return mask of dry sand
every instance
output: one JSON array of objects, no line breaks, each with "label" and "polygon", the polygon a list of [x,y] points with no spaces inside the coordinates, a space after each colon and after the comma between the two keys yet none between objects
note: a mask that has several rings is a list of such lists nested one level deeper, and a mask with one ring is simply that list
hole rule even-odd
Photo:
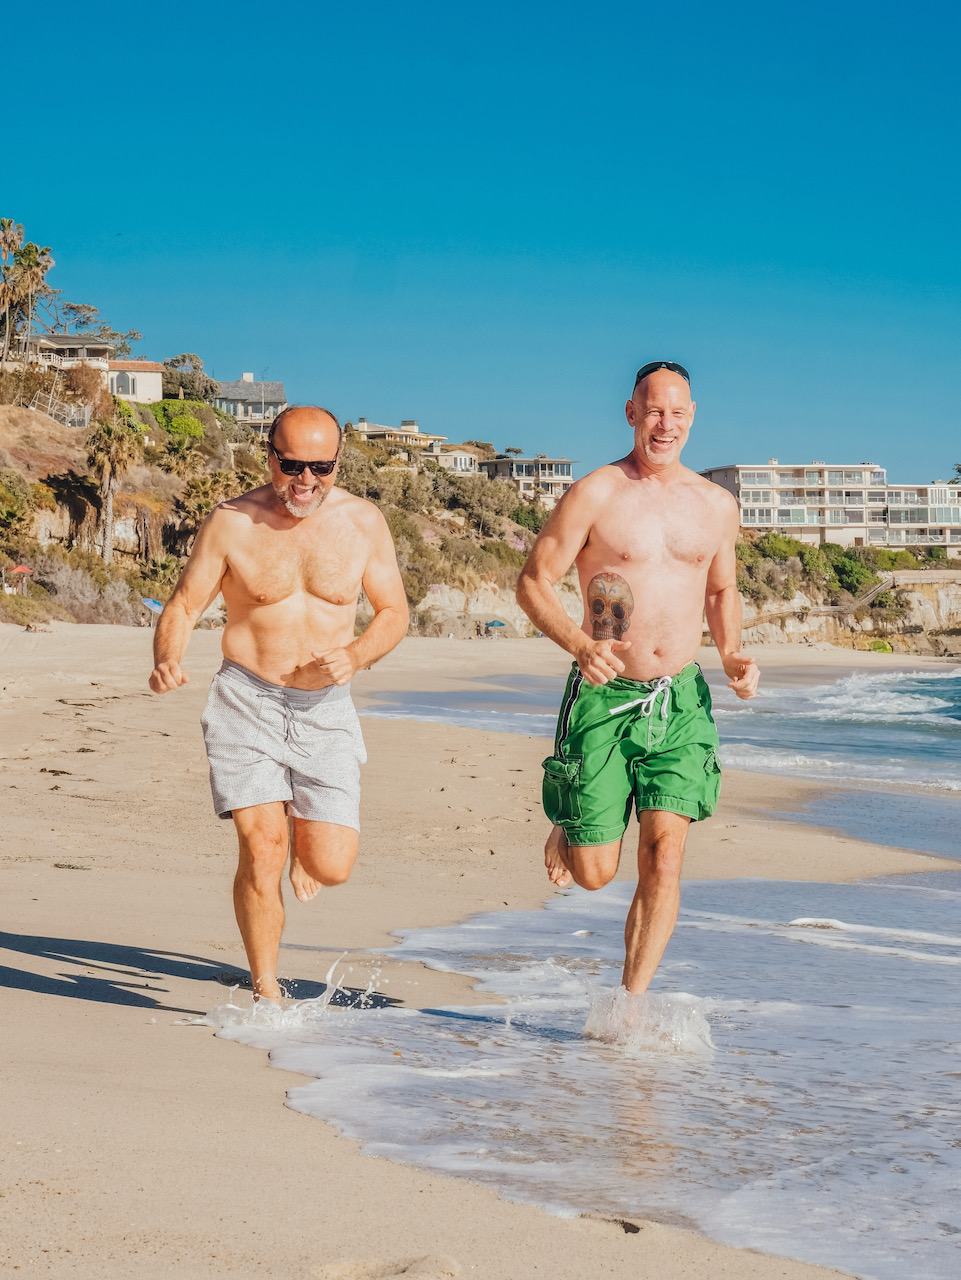
[{"label": "dry sand", "polygon": [[[219,975],[245,965],[229,903],[235,837],[211,812],[199,720],[209,678],[219,662],[219,634],[197,632],[188,655],[189,687],[159,700],[146,691],[151,633],[123,628],[56,625],[49,635],[0,626],[0,752],[4,757],[0,982],[3,987],[0,1267],[6,1275],[68,1277],[325,1277],[330,1280],[467,1275],[492,1280],[601,1277],[799,1278],[835,1272],[719,1245],[678,1227],[555,1217],[503,1201],[486,1188],[366,1156],[333,1128],[283,1108],[284,1091],[300,1079],[266,1067],[264,1054],[230,1044],[185,1021],[225,1000]],[[549,894],[539,855],[545,829],[537,798],[545,740],[410,722],[368,719],[362,857],[351,883],[306,906],[290,901],[286,942],[309,949],[285,952],[289,977],[320,982],[334,954],[353,949],[351,984],[376,976],[378,990],[415,1006],[476,999],[467,980],[363,953],[389,943],[391,930],[453,921],[482,910],[535,906]],[[805,801],[813,786],[780,778],[728,773],[720,814],[692,832],[687,876],[846,880],[873,874],[957,868],[957,864],[765,819],[759,811]],[[468,677],[564,673],[568,661],[546,641],[409,641],[354,685],[359,706],[383,690],[462,689]],[[787,679],[834,679],[854,666],[918,668],[923,659],[782,648],[757,657]]]}]

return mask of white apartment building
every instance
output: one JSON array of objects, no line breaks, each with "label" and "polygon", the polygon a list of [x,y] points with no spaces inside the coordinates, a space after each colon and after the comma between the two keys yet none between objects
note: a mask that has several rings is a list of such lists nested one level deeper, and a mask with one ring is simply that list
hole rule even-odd
[{"label": "white apartment building", "polygon": [[914,485],[889,484],[885,469],[874,463],[837,463],[781,464],[775,458],[764,464],[733,464],[701,471],[701,475],[731,492],[740,504],[742,526],[762,532],[772,529],[811,544],[830,542],[845,546],[875,546],[892,548],[945,546],[948,556],[961,557],[961,481]]}]

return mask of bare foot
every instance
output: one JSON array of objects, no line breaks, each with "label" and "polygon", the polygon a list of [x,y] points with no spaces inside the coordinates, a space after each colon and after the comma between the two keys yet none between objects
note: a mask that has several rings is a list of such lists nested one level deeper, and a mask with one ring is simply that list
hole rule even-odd
[{"label": "bare foot", "polygon": [[283,994],[274,975],[265,975],[252,982],[253,996],[255,1003],[271,1003],[280,1006]]},{"label": "bare foot", "polygon": [[313,899],[322,887],[321,882],[314,879],[308,874],[294,852],[292,852],[290,864],[289,877],[296,896],[298,900],[305,903]]},{"label": "bare foot", "polygon": [[550,881],[558,888],[568,887],[573,879],[565,858],[566,853],[569,847],[568,841],[563,829],[559,826],[554,826],[545,845],[545,863]]}]

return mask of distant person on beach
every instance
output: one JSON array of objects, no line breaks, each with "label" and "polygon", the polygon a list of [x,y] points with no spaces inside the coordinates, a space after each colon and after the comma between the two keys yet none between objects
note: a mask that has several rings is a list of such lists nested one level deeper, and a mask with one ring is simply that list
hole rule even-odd
[{"label": "distant person on beach", "polygon": [[[216,507],[200,530],[191,556],[156,628],[150,689],[161,694],[185,684],[188,678],[180,666],[193,626],[221,591],[228,618],[221,643],[225,661],[214,678],[202,720],[215,810],[221,818],[233,818],[239,841],[239,863],[234,885],[235,912],[247,955],[255,999],[280,999],[276,970],[284,917],[281,880],[289,856],[291,884],[299,901],[308,902],[321,888],[346,882],[357,856],[359,833],[359,774],[367,755],[348,686],[353,675],[393,649],[407,632],[408,608],[390,533],[379,508],[335,485],[342,432],[335,415],[318,407],[291,407],[277,416],[268,436],[270,483]],[[375,612],[365,634],[354,639],[357,600],[362,589]]]},{"label": "distant person on beach", "polygon": [[[694,659],[701,644],[704,613],[731,688],[742,699],[754,698],[760,674],[754,660],[741,652],[741,604],[736,582],[735,544],[740,514],[733,496],[680,464],[680,456],[695,417],[688,372],[677,363],[660,361],[640,368],[625,414],[635,436],[631,453],[577,481],[559,502],[536,541],[518,582],[517,599],[534,624],[575,658],[560,711],[553,755],[544,762],[543,801],[548,818],[555,824],[544,850],[549,879],[556,885],[598,889],[615,877],[632,805],[639,816],[638,885],[626,925],[623,985],[630,994],[646,992],[674,929],[679,907],[681,869],[689,823],[708,817],[716,808],[721,775],[709,689]],[[553,587],[575,564],[586,610],[580,627],[567,616]]]}]

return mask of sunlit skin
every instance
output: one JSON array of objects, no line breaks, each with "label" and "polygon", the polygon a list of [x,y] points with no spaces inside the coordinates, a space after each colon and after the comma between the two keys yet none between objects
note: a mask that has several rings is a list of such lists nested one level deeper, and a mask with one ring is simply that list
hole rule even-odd
[{"label": "sunlit skin", "polygon": [[[741,652],[741,605],[736,583],[735,545],[740,514],[734,497],[681,464],[680,456],[694,422],[695,408],[686,379],[661,368],[637,385],[624,410],[633,434],[633,449],[624,457],[577,481],[560,501],[536,541],[518,583],[517,600],[537,627],[573,656],[588,683],[601,686],[619,675],[642,682],[677,673],[697,657],[705,615],[731,688],[740,699],[754,698],[760,674],[753,659]],[[665,811],[641,813],[637,892],[627,921],[624,984],[630,993],[646,991],[676,923],[681,869],[689,819]],[[563,610],[553,587],[575,564],[586,603],[589,583],[599,574],[614,574],[626,580],[635,604],[626,638],[594,640],[588,610],[579,628]],[[545,847],[545,862],[551,883],[596,889],[612,880],[619,864],[622,841],[600,846],[570,847],[560,826],[553,829]]]},{"label": "sunlit skin", "polygon": [[[221,592],[228,612],[222,643],[223,654],[272,684],[310,690],[348,683],[358,669],[370,666],[395,646],[408,630],[407,604],[390,533],[377,506],[336,486],[337,471],[317,477],[306,467],[298,476],[285,477],[273,452],[268,452],[271,483],[217,506],[199,532],[191,557],[157,625],[150,688],[160,695],[184,685],[189,677],[180,665],[192,631],[202,614]],[[342,883],[349,875],[357,854],[358,834],[353,828],[291,817],[289,825],[285,805],[281,801],[233,811],[241,851],[234,888],[235,910],[248,957],[255,997],[277,999],[281,995],[275,973],[284,917],[280,879],[289,854],[291,882],[298,900],[308,902],[322,886]],[[314,461],[337,458],[339,434],[335,421],[321,409],[289,409],[277,423],[273,444],[283,458]],[[362,588],[373,610],[373,619],[361,637],[354,637],[357,602]]]}]

